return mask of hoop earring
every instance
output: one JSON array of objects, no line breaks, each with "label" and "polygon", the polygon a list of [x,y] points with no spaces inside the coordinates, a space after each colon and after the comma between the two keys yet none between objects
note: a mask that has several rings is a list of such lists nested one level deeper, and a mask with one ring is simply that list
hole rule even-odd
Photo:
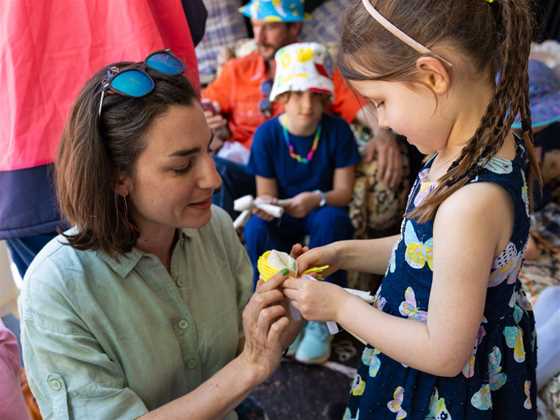
[{"label": "hoop earring", "polygon": [[137,233],[137,229],[135,225],[130,221],[130,216],[128,208],[128,204],[127,196],[120,196],[123,198],[124,208],[124,216],[127,229],[131,232]]}]

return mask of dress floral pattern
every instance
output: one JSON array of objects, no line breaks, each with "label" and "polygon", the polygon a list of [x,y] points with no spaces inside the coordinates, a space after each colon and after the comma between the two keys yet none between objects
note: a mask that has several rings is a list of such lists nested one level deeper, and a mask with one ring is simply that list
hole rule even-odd
[{"label": "dress floral pattern", "polygon": [[[512,161],[494,157],[479,171],[479,175],[470,182],[489,182],[497,184],[509,193],[514,206],[515,224],[510,241],[501,254],[495,258],[489,277],[484,315],[470,356],[460,374],[453,378],[439,377],[416,370],[394,360],[369,345],[364,349],[344,419],[439,419],[443,420],[484,419],[536,419],[536,408],[535,378],[536,354],[533,313],[518,278],[529,231],[530,221],[526,210],[528,206],[525,171],[527,167],[527,153],[519,141],[516,156]],[[420,223],[406,218],[401,225],[401,237],[392,254],[383,283],[375,297],[374,305],[379,309],[395,316],[426,322],[428,315],[427,309],[433,274],[433,254],[432,250],[433,222]],[[407,207],[409,211],[418,206],[435,186],[426,179],[431,162],[428,162],[413,186]]]}]

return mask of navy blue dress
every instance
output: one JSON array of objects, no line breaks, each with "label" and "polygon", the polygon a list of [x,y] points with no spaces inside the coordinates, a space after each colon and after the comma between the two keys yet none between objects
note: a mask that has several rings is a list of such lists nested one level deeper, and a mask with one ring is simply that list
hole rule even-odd
[{"label": "navy blue dress", "polygon": [[[533,313],[518,278],[530,225],[526,176],[527,152],[519,142],[515,159],[510,160],[494,157],[471,182],[489,182],[497,184],[509,193],[514,206],[515,216],[514,227],[510,241],[501,254],[495,259],[489,278],[484,315],[472,353],[461,374],[451,378],[435,376],[406,366],[390,358],[374,348],[366,346],[352,389],[344,419],[529,419],[536,419],[536,389],[535,385],[536,343]],[[433,221],[421,223],[405,218],[401,228],[401,237],[394,250],[383,282],[376,296],[376,305],[380,310],[395,316],[425,321],[433,275],[432,239],[433,233]],[[428,162],[419,175],[411,192],[407,209],[413,210],[435,186],[427,177],[431,162]]]}]

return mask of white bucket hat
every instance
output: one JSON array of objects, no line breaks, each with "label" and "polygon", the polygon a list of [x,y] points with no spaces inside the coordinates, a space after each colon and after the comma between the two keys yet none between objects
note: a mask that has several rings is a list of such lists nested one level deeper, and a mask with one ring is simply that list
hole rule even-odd
[{"label": "white bucket hat", "polygon": [[310,91],[332,95],[334,94],[334,87],[332,79],[333,69],[332,60],[326,48],[322,45],[318,43],[295,43],[279,49],[275,55],[276,71],[273,86],[270,95],[270,100],[273,101],[280,95],[287,92],[296,91]]}]

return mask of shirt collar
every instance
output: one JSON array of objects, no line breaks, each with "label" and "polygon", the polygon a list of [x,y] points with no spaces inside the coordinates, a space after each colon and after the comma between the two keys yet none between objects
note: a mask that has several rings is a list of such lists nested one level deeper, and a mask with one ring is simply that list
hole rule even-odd
[{"label": "shirt collar", "polygon": [[[113,257],[102,251],[97,252],[100,257],[122,278],[126,278],[137,265],[143,257],[153,257],[153,255],[142,251],[134,247],[130,252]],[[184,247],[186,241],[191,239],[196,233],[196,229],[182,229],[180,232],[180,236],[176,244],[172,254],[178,246]]]},{"label": "shirt collar", "polygon": [[255,51],[253,54],[255,54],[256,58],[256,65],[254,69],[254,73],[251,78],[253,80],[264,80],[268,77],[267,72],[267,68],[265,60],[262,56],[262,55]]}]

